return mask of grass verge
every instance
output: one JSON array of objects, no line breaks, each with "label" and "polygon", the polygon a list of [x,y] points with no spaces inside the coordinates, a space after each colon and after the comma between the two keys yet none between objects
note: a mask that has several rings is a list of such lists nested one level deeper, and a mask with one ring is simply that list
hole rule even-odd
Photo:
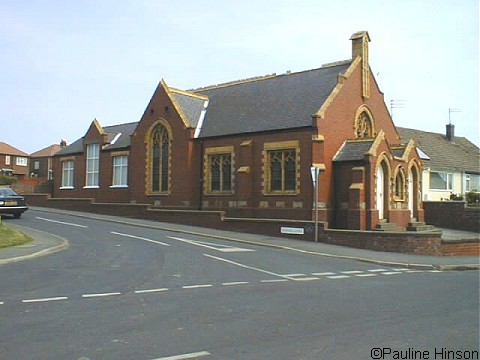
[{"label": "grass verge", "polygon": [[31,238],[12,227],[5,225],[0,219],[0,248],[2,248],[19,245],[27,243],[33,240]]}]

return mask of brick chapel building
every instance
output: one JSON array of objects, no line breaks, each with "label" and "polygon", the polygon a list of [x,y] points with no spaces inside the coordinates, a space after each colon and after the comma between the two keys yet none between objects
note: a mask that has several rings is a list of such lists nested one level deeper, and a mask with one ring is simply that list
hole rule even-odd
[{"label": "brick chapel building", "polygon": [[231,217],[268,218],[311,220],[314,216],[314,188],[310,167],[318,167],[318,217],[332,228],[372,230],[381,222],[390,222],[403,227],[413,219],[423,221],[421,197],[421,163],[412,139],[403,144],[385,104],[383,95],[369,66],[368,58],[370,37],[366,31],[352,34],[352,59],[324,65],[316,69],[279,75],[270,75],[187,91],[172,88],[163,80],[159,83],[139,122],[103,127],[95,119],[84,136],[55,154],[54,198],[91,198],[100,203],[145,203],[167,209],[222,210]]}]

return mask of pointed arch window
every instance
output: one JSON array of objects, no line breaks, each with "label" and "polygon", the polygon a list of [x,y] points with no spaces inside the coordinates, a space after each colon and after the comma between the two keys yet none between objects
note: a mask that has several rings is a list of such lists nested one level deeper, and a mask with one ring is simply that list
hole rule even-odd
[{"label": "pointed arch window", "polygon": [[395,180],[395,198],[398,200],[404,200],[405,198],[405,186],[406,182],[405,175],[403,168],[399,168],[396,175]]},{"label": "pointed arch window", "polygon": [[358,117],[356,124],[355,132],[356,138],[373,138],[374,136],[374,132],[373,123],[370,116],[369,115],[366,111],[362,111]]},{"label": "pointed arch window", "polygon": [[151,192],[167,192],[169,189],[169,169],[170,147],[170,139],[169,134],[166,128],[160,124],[153,129],[151,137],[151,164],[152,168],[151,175]]}]

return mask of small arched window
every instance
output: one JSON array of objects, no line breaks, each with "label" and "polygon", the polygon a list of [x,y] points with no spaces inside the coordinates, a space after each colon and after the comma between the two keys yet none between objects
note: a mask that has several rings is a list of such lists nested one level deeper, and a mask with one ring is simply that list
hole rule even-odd
[{"label": "small arched window", "polygon": [[395,198],[398,200],[404,200],[405,198],[405,176],[403,168],[399,168],[396,175],[395,180]]},{"label": "small arched window", "polygon": [[366,111],[362,111],[358,117],[356,124],[355,132],[356,138],[374,138],[373,124],[371,119],[369,115]]}]

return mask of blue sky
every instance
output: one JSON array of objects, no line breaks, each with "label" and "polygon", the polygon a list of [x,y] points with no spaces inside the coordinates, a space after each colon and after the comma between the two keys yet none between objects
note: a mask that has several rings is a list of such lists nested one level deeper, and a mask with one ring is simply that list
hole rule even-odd
[{"label": "blue sky", "polygon": [[163,78],[170,86],[187,89],[273,73],[293,72],[317,68],[327,63],[351,58],[350,34],[365,29],[370,33],[370,64],[389,107],[390,100],[405,100],[404,107],[393,110],[394,123],[398,126],[443,133],[449,118],[449,108],[462,109],[450,115],[457,134],[479,145],[479,0],[345,0],[334,2],[323,0],[251,0],[235,1],[213,0],[135,0],[54,1],[1,0],[0,6],[0,140],[30,154],[63,139],[70,143],[84,135],[93,118],[98,118],[102,126],[139,121],[159,81]]}]

